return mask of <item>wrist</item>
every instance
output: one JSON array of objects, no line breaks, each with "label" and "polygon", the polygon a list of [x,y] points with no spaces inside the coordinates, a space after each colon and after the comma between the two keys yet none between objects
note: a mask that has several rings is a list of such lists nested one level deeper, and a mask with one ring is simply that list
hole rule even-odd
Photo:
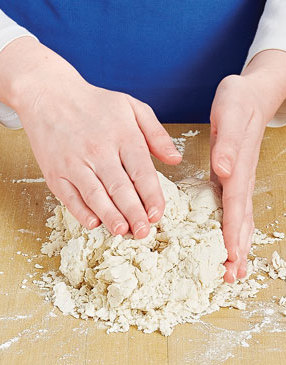
[{"label": "wrist", "polygon": [[243,71],[241,75],[248,83],[256,98],[259,108],[263,115],[263,118],[266,124],[271,120],[278,109],[286,97],[286,52],[277,50],[268,50],[258,53]]},{"label": "wrist", "polygon": [[39,57],[39,50],[41,47],[40,43],[36,40],[28,36],[16,39],[6,46],[0,53],[0,100],[14,109],[18,106],[21,94],[27,96],[24,92],[25,88],[26,80],[37,66],[37,61]]},{"label": "wrist", "polygon": [[74,68],[68,62],[51,50],[43,45],[35,39],[31,37],[21,37],[10,43],[0,54],[0,100],[15,110],[18,114],[34,105],[39,97],[48,89],[52,90],[61,83],[62,78],[75,80],[80,80],[84,81]]}]

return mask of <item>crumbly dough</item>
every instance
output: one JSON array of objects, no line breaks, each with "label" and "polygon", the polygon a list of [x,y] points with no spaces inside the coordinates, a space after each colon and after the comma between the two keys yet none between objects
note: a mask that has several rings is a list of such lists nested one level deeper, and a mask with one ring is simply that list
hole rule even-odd
[{"label": "crumbly dough", "polygon": [[240,300],[255,294],[263,285],[252,279],[248,280],[251,273],[261,268],[262,262],[249,262],[247,278],[232,284],[223,283],[224,268],[223,264],[228,256],[225,248],[220,223],[222,215],[220,193],[216,186],[198,179],[191,178],[181,181],[177,186],[158,172],[166,203],[164,215],[158,224],[152,224],[150,234],[145,239],[135,240],[131,234],[113,237],[103,225],[92,230],[85,229],[77,222],[64,206],[56,206],[55,215],[49,219],[48,226],[53,228],[49,241],[43,245],[42,252],[50,256],[61,254],[60,275],[52,272],[43,275],[43,281],[39,282],[39,286],[51,289],[47,297],[64,313],[85,319],[91,317],[96,321],[104,322],[109,332],[128,331],[131,324],[147,333],[158,330],[164,335],[170,335],[175,325],[192,321],[199,316],[227,306],[245,309],[245,304]]}]

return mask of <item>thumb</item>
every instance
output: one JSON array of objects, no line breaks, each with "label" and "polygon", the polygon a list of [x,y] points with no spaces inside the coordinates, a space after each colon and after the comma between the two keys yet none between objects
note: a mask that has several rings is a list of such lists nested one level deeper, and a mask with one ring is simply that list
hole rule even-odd
[{"label": "thumb", "polygon": [[171,165],[175,165],[181,162],[182,156],[176,148],[171,138],[165,129],[158,120],[155,115],[155,114],[150,106],[130,96],[129,101],[133,109],[138,126],[143,134],[150,151],[153,155],[163,162]]},{"label": "thumb", "polygon": [[224,178],[228,178],[232,173],[246,130],[252,117],[252,113],[247,111],[237,104],[227,104],[224,103],[218,106],[214,104],[211,116],[211,137],[215,142],[212,149],[212,155],[211,157],[212,167],[217,176]]}]

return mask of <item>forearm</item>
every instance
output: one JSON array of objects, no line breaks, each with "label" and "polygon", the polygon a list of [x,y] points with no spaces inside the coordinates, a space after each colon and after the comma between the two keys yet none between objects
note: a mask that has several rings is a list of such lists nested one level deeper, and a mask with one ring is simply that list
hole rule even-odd
[{"label": "forearm", "polygon": [[263,114],[263,119],[266,123],[270,121],[279,107],[286,98],[286,52],[278,50],[266,50],[257,54],[242,72],[242,76],[249,81],[249,83],[260,102],[260,107]]}]

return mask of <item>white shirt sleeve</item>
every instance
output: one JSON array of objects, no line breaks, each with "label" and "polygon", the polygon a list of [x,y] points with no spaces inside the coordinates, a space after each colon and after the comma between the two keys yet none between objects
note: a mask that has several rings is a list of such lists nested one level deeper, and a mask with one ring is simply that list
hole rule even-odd
[{"label": "white shirt sleeve", "polygon": [[[244,67],[245,68],[257,53],[269,49],[274,49],[286,51],[286,0],[267,0],[262,16],[259,22],[257,31],[253,42],[249,50],[247,58]],[[285,100],[268,126],[275,127],[286,125],[286,100]]]},{"label": "white shirt sleeve", "polygon": [[[38,39],[26,29],[20,26],[14,21],[10,18],[0,9],[0,52],[11,42],[16,39],[25,36],[30,36]],[[18,129],[22,127],[20,121],[16,112],[9,107],[0,102],[0,124],[12,129]]]}]

